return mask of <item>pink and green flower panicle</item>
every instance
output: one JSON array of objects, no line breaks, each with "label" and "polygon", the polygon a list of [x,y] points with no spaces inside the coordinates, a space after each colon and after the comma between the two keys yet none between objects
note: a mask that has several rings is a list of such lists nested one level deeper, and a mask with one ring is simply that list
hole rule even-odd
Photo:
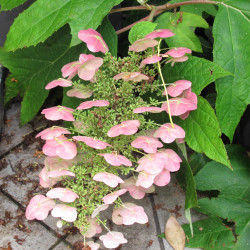
[{"label": "pink and green flower panicle", "polygon": [[[62,67],[62,77],[49,83],[45,89],[49,89],[60,86],[72,88],[67,92],[68,96],[82,99],[91,98],[82,102],[76,109],[60,106],[44,109],[42,112],[48,120],[63,120],[72,122],[72,127],[67,129],[55,126],[46,129],[38,134],[45,141],[43,152],[46,156],[43,169],[39,175],[41,187],[49,189],[45,195],[37,195],[32,198],[26,210],[26,217],[30,220],[44,220],[49,214],[60,219],[57,224],[59,228],[65,223],[73,222],[80,230],[84,237],[90,238],[101,233],[104,228],[109,231],[99,237],[106,248],[114,248],[127,242],[122,233],[109,230],[101,216],[100,212],[113,207],[112,218],[116,225],[131,225],[135,223],[145,224],[149,221],[143,207],[138,206],[134,203],[122,203],[123,196],[128,194],[136,200],[144,198],[148,193],[154,192],[155,186],[165,186],[171,181],[171,173],[179,170],[182,160],[174,150],[168,148],[168,144],[176,142],[184,142],[185,136],[185,131],[173,121],[177,115],[186,120],[191,111],[197,109],[197,97],[191,90],[191,82],[186,79],[181,79],[170,83],[163,77],[161,69],[164,63],[178,63],[187,59],[191,51],[187,48],[172,48],[168,50],[161,47],[162,38],[166,38],[174,35],[171,30],[156,30],[136,42],[130,46],[128,56],[123,58],[115,58],[108,51],[108,47],[99,33],[91,29],[79,31],[79,38],[87,44],[88,49],[92,52],[102,52],[104,57],[96,57],[91,54],[80,54],[79,61],[71,62]],[[163,113],[169,121],[163,124],[154,123],[154,113]],[[99,249],[99,244],[90,241],[86,243],[92,249]],[[158,97],[159,101],[152,98],[144,99],[145,94]],[[90,83],[81,83],[81,79]]]}]

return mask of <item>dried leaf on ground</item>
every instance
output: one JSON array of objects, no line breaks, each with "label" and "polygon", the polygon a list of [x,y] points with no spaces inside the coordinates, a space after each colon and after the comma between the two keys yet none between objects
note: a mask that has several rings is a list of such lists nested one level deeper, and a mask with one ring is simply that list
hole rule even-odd
[{"label": "dried leaf on ground", "polygon": [[168,220],[165,227],[165,236],[170,245],[175,249],[173,250],[183,250],[185,246],[185,235],[184,231],[174,216],[171,215]]}]

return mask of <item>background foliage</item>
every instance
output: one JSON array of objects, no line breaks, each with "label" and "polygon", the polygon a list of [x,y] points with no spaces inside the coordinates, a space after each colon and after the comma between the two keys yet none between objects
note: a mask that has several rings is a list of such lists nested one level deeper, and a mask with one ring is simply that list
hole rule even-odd
[{"label": "background foliage", "polygon": [[[248,244],[246,236],[250,232],[249,225],[249,197],[245,197],[248,185],[243,185],[249,178],[249,174],[246,157],[241,158],[243,150],[235,146],[230,146],[226,149],[221,138],[222,134],[226,135],[232,143],[239,122],[250,100],[250,48],[249,44],[250,30],[250,4],[244,0],[221,0],[214,4],[200,4],[184,5],[173,10],[169,8],[154,18],[152,23],[145,21],[134,25],[129,34],[125,33],[120,36],[124,40],[119,42],[121,50],[117,51],[118,38],[114,29],[107,16],[112,8],[118,4],[122,7],[139,5],[136,1],[106,0],[36,0],[31,6],[17,17],[10,29],[4,47],[0,49],[0,63],[9,69],[11,73],[6,80],[5,101],[6,105],[12,98],[18,95],[22,97],[21,119],[21,126],[30,121],[39,111],[49,94],[44,88],[47,83],[61,76],[60,70],[66,63],[77,60],[80,53],[85,53],[86,47],[77,37],[78,30],[91,28],[96,29],[101,33],[108,45],[112,55],[123,54],[122,49],[128,46],[127,39],[131,43],[149,33],[156,28],[172,29],[176,36],[165,40],[165,46],[170,47],[187,47],[193,50],[193,54],[188,61],[181,63],[176,63],[174,67],[169,64],[165,65],[163,69],[164,77],[168,83],[181,79],[191,80],[193,93],[203,96],[198,98],[198,109],[190,114],[188,119],[179,122],[186,132],[186,141],[189,147],[198,153],[190,161],[184,160],[186,180],[186,210],[197,206],[196,191],[196,181],[198,190],[219,190],[221,195],[210,200],[206,198],[199,200],[200,211],[210,215],[209,219],[193,223],[195,237],[191,239],[189,229],[183,226],[190,239],[188,246],[192,247],[215,248],[220,249],[221,247],[239,249]],[[123,14],[122,27],[130,24],[150,14],[147,10],[136,10]],[[0,0],[1,11],[7,11],[25,2],[25,0]],[[62,101],[63,105],[75,107],[79,101],[70,99],[64,94]],[[236,230],[234,235],[225,225],[230,221],[235,224]],[[147,3],[159,5],[168,1],[151,1]],[[168,4],[176,4],[187,0],[171,0]],[[214,161],[208,163],[205,155]],[[213,182],[206,176],[213,176]],[[220,241],[213,241],[216,236]],[[193,162],[199,165],[194,167]],[[233,173],[230,168],[234,169]]]}]

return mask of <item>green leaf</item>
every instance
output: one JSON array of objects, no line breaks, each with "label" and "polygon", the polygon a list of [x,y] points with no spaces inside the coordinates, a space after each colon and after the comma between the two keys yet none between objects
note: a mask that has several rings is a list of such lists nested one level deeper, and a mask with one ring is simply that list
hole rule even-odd
[{"label": "green leaf", "polygon": [[10,10],[22,4],[28,0],[0,0],[0,11],[5,11]]},{"label": "green leaf", "polygon": [[132,45],[136,40],[144,38],[145,36],[153,31],[157,25],[157,24],[147,21],[143,21],[138,23],[132,27],[129,33],[129,41]]},{"label": "green leaf", "polygon": [[208,28],[209,26],[205,20],[200,16],[191,13],[179,12],[175,14],[168,12],[158,17],[155,22],[158,24],[156,28],[163,29],[171,29],[176,36],[170,37],[165,39],[167,44],[171,47],[186,47],[194,51],[202,52],[201,44],[198,38],[194,33],[195,28],[198,27],[204,28]]},{"label": "green leaf", "polygon": [[194,233],[194,237],[192,237],[188,224],[182,226],[188,239],[187,244],[186,242],[186,247],[192,248],[196,248],[201,247],[206,250],[210,249],[213,250],[231,249],[233,247],[234,243],[234,237],[232,231],[231,232],[229,228],[227,228],[222,224],[220,219],[215,217],[211,217],[211,218],[203,220],[198,221],[194,223],[193,224]]},{"label": "green leaf", "polygon": [[181,7],[181,11],[197,14],[196,15],[202,16],[202,13],[205,12],[213,16],[216,16],[217,12],[217,11],[214,5],[206,4],[195,4],[191,5],[186,5]]},{"label": "green leaf", "polygon": [[209,163],[200,171],[198,173],[195,178],[198,190],[206,191],[209,190],[220,190],[218,197],[210,199],[204,198],[199,200],[199,204],[200,208],[197,210],[203,213],[214,216],[218,216],[231,221],[235,222],[236,230],[236,234],[240,235],[236,244],[235,249],[239,249],[239,245],[243,247],[240,249],[248,249],[250,244],[248,232],[249,232],[250,210],[250,186],[249,182],[250,176],[250,160],[244,149],[237,145],[228,145],[227,148],[228,153],[233,169],[233,171],[214,161]]},{"label": "green leaf", "polygon": [[118,42],[118,38],[113,26],[112,25],[109,20],[108,17],[105,17],[102,22],[98,29],[98,30],[107,44],[109,48],[109,50],[112,55],[112,56],[117,57],[117,50]]},{"label": "green leaf", "polygon": [[191,168],[194,175],[196,175],[198,171],[202,169],[210,160],[203,154],[196,152],[195,152],[190,156],[189,160],[189,164]]},{"label": "green leaf", "polygon": [[111,9],[115,5],[119,4],[123,0],[91,0],[93,1],[85,0],[55,0],[51,1],[45,0],[38,0],[16,18],[9,32],[4,46],[8,50],[14,50],[20,48],[32,46],[44,41],[56,31],[67,23],[70,25],[72,37],[71,47],[82,42],[78,39],[78,32],[83,29],[91,28],[95,29],[98,27],[102,20]]},{"label": "green leaf", "polygon": [[198,206],[196,190],[196,186],[192,171],[190,166],[186,160],[184,160],[183,165],[185,166],[186,178],[186,194],[185,205],[185,209],[193,208]]},{"label": "green leaf", "polygon": [[[182,176],[178,176],[180,177],[182,182],[183,182],[183,176],[185,176],[185,181],[184,179],[185,185],[186,196],[185,203],[185,210],[187,210],[191,208],[196,207],[198,206],[196,188],[196,186],[192,170],[190,166],[187,158],[187,154],[186,147],[185,143],[180,143],[182,144],[177,144],[181,151],[183,155],[183,159],[184,158],[181,164],[181,169],[180,171]],[[185,172],[184,174],[183,168],[184,166]]]},{"label": "green leaf", "polygon": [[[4,104],[6,104],[15,97],[18,96],[23,96],[24,90],[24,88],[23,84],[22,84],[15,79],[13,78],[11,74],[9,74],[5,80],[5,89]],[[1,51],[0,53],[1,55]]]},{"label": "green leaf", "polygon": [[61,69],[65,64],[78,59],[80,53],[84,53],[87,47],[83,44],[70,48],[71,37],[69,32],[69,27],[65,26],[56,33],[49,39],[45,43],[37,45],[38,46],[18,50],[14,52],[7,52],[3,50],[0,50],[0,62],[12,72],[12,77],[18,80],[26,90],[23,98],[21,110],[21,125],[23,125],[32,119],[37,113],[48,95],[49,91],[45,89],[46,84],[55,79],[61,77]]},{"label": "green leaf", "polygon": [[[191,4],[189,5],[185,5],[181,6],[180,10],[186,12],[193,13],[197,15],[202,16],[202,13],[205,12],[213,16],[215,16],[217,12],[215,5],[209,4]],[[188,1],[190,0],[173,0],[169,2],[170,4],[182,2]]]},{"label": "green leaf", "polygon": [[[225,6],[220,4],[218,13],[216,16],[213,29],[214,41],[214,48],[213,53],[215,62],[229,71],[234,74],[234,76],[230,76],[216,81],[217,100],[216,101],[216,111],[222,132],[226,134],[232,142],[235,129],[250,100],[250,53],[249,41],[250,33],[250,23],[248,18],[238,9],[233,8],[229,6]],[[228,1],[231,3],[234,1]]]},{"label": "green leaf", "polygon": [[234,250],[241,250],[247,248],[245,247],[249,248],[250,244],[250,238],[249,240],[250,230],[250,221],[249,221],[241,233],[242,234],[238,237],[237,242],[234,248]]},{"label": "green leaf", "polygon": [[190,148],[191,148],[197,152],[204,153],[206,154],[206,156],[231,168],[224,145],[220,137],[221,134],[218,122],[214,111],[207,101],[201,97],[198,97],[198,106],[197,110],[190,112],[189,117],[185,120],[179,120],[180,126],[186,131],[186,135],[185,139]]},{"label": "green leaf", "polygon": [[250,18],[250,6],[248,1],[244,0],[220,0],[218,1],[223,2],[222,4],[227,7],[236,9],[237,11],[242,13],[242,15],[246,16],[249,20]]},{"label": "green leaf", "polygon": [[231,73],[225,70],[217,64],[212,62],[205,59],[192,56],[187,61],[180,63],[176,63],[173,68],[170,64],[166,64],[163,68],[163,73],[165,81],[169,83],[182,79],[188,80],[192,82],[192,91],[198,95],[199,95],[204,88],[209,84],[219,78],[230,75]]}]

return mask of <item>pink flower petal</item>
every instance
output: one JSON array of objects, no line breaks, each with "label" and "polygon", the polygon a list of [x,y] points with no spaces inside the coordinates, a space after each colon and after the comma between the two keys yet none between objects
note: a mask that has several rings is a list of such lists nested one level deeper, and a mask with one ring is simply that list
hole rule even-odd
[{"label": "pink flower petal", "polygon": [[185,138],[185,131],[179,126],[175,124],[174,123],[174,128],[172,127],[170,123],[165,123],[167,124],[163,124],[159,129],[158,128],[154,134],[154,137],[159,138],[161,138],[162,141],[166,143],[172,143],[175,139],[180,138]]},{"label": "pink flower petal", "polygon": [[100,51],[104,53],[107,53],[108,51],[109,50],[107,45],[101,36],[98,32],[90,28],[91,29],[84,30],[80,30],[78,34],[78,38],[87,44],[88,49],[92,52],[98,52]]},{"label": "pink flower petal", "polygon": [[39,174],[39,184],[44,188],[48,188],[56,184],[57,182],[57,180],[55,179],[49,178],[47,173],[48,173],[47,169],[48,168],[44,167]]},{"label": "pink flower petal", "polygon": [[134,113],[141,113],[148,112],[155,113],[159,113],[165,110],[159,107],[140,107],[133,110]]},{"label": "pink flower petal", "polygon": [[183,57],[186,53],[190,54],[193,52],[190,49],[182,47],[178,47],[180,48],[175,48],[171,49],[164,54],[164,55],[168,55],[174,58],[178,58]]},{"label": "pink flower petal", "polygon": [[58,156],[62,158],[63,159],[73,159],[77,154],[77,150],[76,145],[65,137],[63,136],[61,136],[56,138],[49,140],[48,139],[43,147],[43,153],[49,156]]},{"label": "pink flower petal", "polygon": [[163,170],[164,166],[164,160],[157,154],[148,154],[139,159],[138,163],[139,163],[138,167],[137,167],[136,171],[143,171],[143,170],[152,175],[160,173]]},{"label": "pink flower petal", "polygon": [[74,141],[75,140],[84,142],[85,144],[93,148],[98,149],[104,149],[109,146],[110,147],[111,147],[113,146],[109,144],[100,140],[93,138],[85,136],[73,136]]},{"label": "pink flower petal", "polygon": [[163,144],[158,140],[154,138],[145,136],[139,136],[138,138],[134,140],[131,144],[134,148],[142,149],[147,153],[155,153],[157,152],[157,148],[159,148],[163,147]]},{"label": "pink flower petal", "polygon": [[71,160],[65,160],[61,158],[57,157],[46,157],[44,162],[45,166],[39,174],[39,182],[42,187],[47,188],[52,186],[62,179],[61,176],[66,175],[74,176],[74,173],[67,171],[68,167],[72,165],[76,160],[77,162],[77,157]]},{"label": "pink flower petal", "polygon": [[127,120],[129,121],[124,121],[120,124],[113,126],[108,132],[108,136],[111,137],[115,137],[121,135],[121,134],[126,135],[130,135],[135,134],[138,130],[139,125],[140,127],[140,122],[137,120]]},{"label": "pink flower petal", "polygon": [[72,88],[71,90],[67,91],[67,96],[72,97],[74,97],[82,99],[86,99],[92,96],[93,92],[91,91],[87,91],[79,89],[76,87]]},{"label": "pink flower petal", "polygon": [[157,55],[152,55],[154,56],[151,56],[143,60],[140,65],[140,68],[144,67],[144,65],[149,64],[153,64],[160,61],[160,60],[163,58]]},{"label": "pink flower petal", "polygon": [[145,38],[153,39],[156,38],[165,38],[170,37],[175,35],[176,34],[172,33],[172,30],[166,29],[160,29],[156,30],[152,32],[145,36]]},{"label": "pink flower petal", "polygon": [[54,188],[47,192],[46,196],[50,198],[56,199],[57,198],[62,201],[65,202],[71,202],[75,201],[76,198],[79,198],[79,196],[74,192],[68,189],[64,188]]},{"label": "pink flower petal", "polygon": [[86,101],[80,104],[77,108],[79,110],[83,110],[88,109],[94,107],[99,107],[108,106],[110,103],[108,101],[102,100],[97,100],[95,101]]},{"label": "pink flower petal", "polygon": [[[190,88],[192,83],[190,81],[184,80],[179,80],[177,81],[176,81],[169,86],[167,88],[167,93],[172,97],[176,97],[180,95],[185,90]],[[165,91],[164,90],[163,95],[166,95]]]},{"label": "pink flower petal", "polygon": [[136,185],[137,178],[133,176],[131,176],[131,177],[125,180],[124,179],[124,183],[121,183],[120,186],[123,189],[127,189],[132,197],[135,199],[140,199],[144,198],[145,194],[147,193],[151,193],[155,191],[154,185],[148,188],[144,188]]},{"label": "pink flower petal", "polygon": [[[171,63],[172,68],[176,62],[183,62],[188,60],[189,58],[186,56],[182,56],[184,57],[175,58],[171,58],[166,61],[166,65],[167,63]],[[163,57],[165,56],[163,55],[162,55]]]},{"label": "pink flower petal", "polygon": [[[197,100],[197,95],[195,93],[191,92],[191,88],[190,88],[186,90],[185,90],[182,95],[185,99],[186,98],[197,107],[198,99]],[[190,111],[185,112],[184,114],[180,115],[180,117],[182,120],[186,119],[189,115]]]},{"label": "pink flower petal", "polygon": [[[186,98],[181,98],[177,97],[169,100],[169,104],[172,117],[173,116],[178,116],[183,114],[187,112],[188,111],[195,110],[197,109],[197,105],[196,105],[190,101],[190,100]],[[167,114],[168,112],[169,114],[168,107],[167,103],[163,103],[162,106],[163,109],[166,110]]]},{"label": "pink flower petal", "polygon": [[157,153],[165,162],[165,169],[171,172],[174,172],[179,170],[180,166],[180,164],[182,161],[181,159],[176,152],[171,149],[162,149]]},{"label": "pink flower petal", "polygon": [[128,159],[125,157],[121,155],[118,155],[114,153],[107,153],[103,154],[99,154],[99,155],[103,156],[108,163],[113,166],[119,166],[123,165],[128,166],[132,166],[132,162]]},{"label": "pink flower petal", "polygon": [[138,179],[136,183],[136,186],[140,186],[146,188],[148,188],[152,186],[154,181],[154,178],[158,175],[156,174],[150,174],[144,171],[141,171],[138,176]]},{"label": "pink flower petal", "polygon": [[114,191],[114,192],[107,195],[102,198],[102,199],[105,204],[112,204],[118,197],[127,192],[127,189],[119,189],[121,190]]},{"label": "pink flower petal", "polygon": [[48,109],[43,109],[41,113],[45,115],[46,119],[56,121],[54,120],[59,120],[61,119],[67,121],[73,121],[75,120],[72,113],[74,112],[74,110],[70,108],[61,106],[55,106],[57,107],[46,108]]},{"label": "pink flower petal", "polygon": [[109,173],[100,173],[96,174],[93,178],[94,180],[99,182],[103,182],[107,185],[111,187],[116,187],[119,183],[123,183],[123,180],[119,177],[113,174]]},{"label": "pink flower petal", "polygon": [[60,127],[54,126],[49,128],[48,128],[42,131],[38,134],[37,133],[36,138],[38,137],[42,137],[40,138],[44,140],[55,139],[53,138],[58,137],[63,134],[72,134],[67,129]]},{"label": "pink flower petal", "polygon": [[55,206],[55,202],[49,198],[46,197],[42,195],[36,195],[31,199],[27,208],[26,207],[26,211],[25,215],[28,220],[32,220],[35,219],[39,220],[43,220],[47,217],[50,210]]},{"label": "pink flower petal", "polygon": [[140,124],[139,120],[125,120],[127,121],[122,121],[121,124],[127,126],[132,126],[139,127],[140,125]]},{"label": "pink flower petal", "polygon": [[121,212],[123,208],[119,207],[120,208],[114,208],[113,210],[112,217],[112,221],[117,225],[122,225],[123,223],[123,219],[120,214],[120,212]]},{"label": "pink flower petal", "polygon": [[89,238],[91,238],[97,234],[102,232],[102,230],[101,226],[97,223],[96,218],[92,218],[88,216],[87,215],[87,220],[89,225],[88,226],[87,232],[83,232],[85,231],[85,228],[84,227],[80,228],[81,233],[86,237]]},{"label": "pink flower petal", "polygon": [[79,61],[76,61],[69,63],[63,66],[61,70],[63,78],[64,77],[68,77],[68,79],[72,79],[77,73],[78,70],[80,66],[81,65]]},{"label": "pink flower petal", "polygon": [[158,186],[165,186],[169,183],[171,178],[170,173],[168,170],[164,169],[160,174],[156,176],[154,180],[154,184]]},{"label": "pink flower petal", "polygon": [[131,51],[140,52],[146,50],[148,48],[154,47],[154,46],[158,45],[158,41],[152,39],[146,38],[142,38],[144,39],[140,39],[136,41],[129,47],[129,51]]},{"label": "pink flower petal", "polygon": [[143,80],[147,80],[149,79],[148,76],[145,75],[140,73],[141,72],[124,72],[120,73],[114,76],[113,79],[118,80],[123,79],[125,81],[131,81],[138,82]]},{"label": "pink flower petal", "polygon": [[96,72],[103,63],[103,59],[99,57],[95,57],[91,55],[94,58],[89,58],[88,60],[84,60],[82,59],[84,62],[82,63],[81,61],[81,56],[80,59],[79,59],[81,63],[80,67],[78,69],[78,76],[82,79],[86,81],[93,79],[94,76]]},{"label": "pink flower petal", "polygon": [[113,231],[111,231],[105,235],[100,236],[99,239],[104,242],[103,243],[106,248],[116,248],[121,244],[127,243],[128,242],[124,237],[122,233]]},{"label": "pink flower petal", "polygon": [[132,203],[125,203],[123,208],[120,213],[123,219],[123,224],[126,225],[131,225],[135,223],[144,224],[148,222],[148,218],[145,212],[144,213],[144,208],[140,206],[138,206]]},{"label": "pink flower petal", "polygon": [[52,216],[55,217],[59,217],[64,220],[68,222],[73,222],[75,221],[77,217],[77,213],[76,208],[68,206],[69,205],[60,204],[56,204],[58,205],[55,205],[51,213]]},{"label": "pink flower petal", "polygon": [[51,89],[57,87],[57,86],[66,87],[72,86],[72,81],[61,78],[59,78],[59,79],[51,81],[51,82],[46,85],[45,89],[48,89],[46,90]]}]

